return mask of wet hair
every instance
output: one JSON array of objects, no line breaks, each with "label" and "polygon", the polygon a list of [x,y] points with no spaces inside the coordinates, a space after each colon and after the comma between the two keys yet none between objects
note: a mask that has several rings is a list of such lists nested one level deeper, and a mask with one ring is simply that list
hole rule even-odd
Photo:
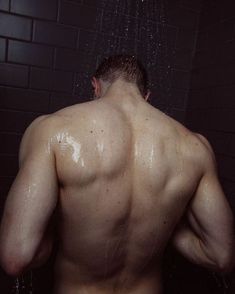
[{"label": "wet hair", "polygon": [[147,83],[148,83],[146,71],[138,59],[133,56],[129,55],[115,55],[104,59],[98,67],[94,75],[95,78],[100,79],[111,84],[119,78],[122,78],[125,82],[135,83],[143,96],[147,95]]}]

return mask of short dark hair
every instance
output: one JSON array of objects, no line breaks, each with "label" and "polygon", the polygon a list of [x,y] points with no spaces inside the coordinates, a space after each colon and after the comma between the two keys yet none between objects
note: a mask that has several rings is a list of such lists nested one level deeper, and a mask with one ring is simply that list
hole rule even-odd
[{"label": "short dark hair", "polygon": [[115,55],[104,59],[99,66],[94,74],[94,78],[101,79],[106,82],[112,83],[119,78],[121,78],[128,82],[135,83],[143,96],[147,95],[147,83],[148,85],[147,75],[146,71],[143,66],[138,59],[133,56],[129,55]]}]

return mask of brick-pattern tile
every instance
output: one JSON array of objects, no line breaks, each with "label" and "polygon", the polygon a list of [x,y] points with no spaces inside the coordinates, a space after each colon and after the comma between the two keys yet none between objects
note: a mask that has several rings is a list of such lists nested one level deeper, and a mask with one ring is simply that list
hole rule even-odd
[{"label": "brick-pattern tile", "polygon": [[8,56],[8,60],[11,62],[26,64],[31,65],[36,65],[46,67],[51,67],[53,62],[53,48],[51,47],[41,45],[37,44],[21,42],[21,41],[10,40],[9,43]]},{"label": "brick-pattern tile", "polygon": [[15,86],[22,87],[27,87],[28,83],[28,67],[22,65],[4,64],[0,64],[0,84],[3,85]]},{"label": "brick-pattern tile", "polygon": [[51,1],[45,0],[39,0],[41,1],[35,0],[11,0],[11,12],[24,15],[46,19],[55,20],[57,16],[57,5],[58,1],[56,0],[49,0]]},{"label": "brick-pattern tile", "polygon": [[1,133],[0,136],[0,142],[1,140],[0,149],[0,153],[11,154],[17,155],[19,151],[19,148],[21,140],[21,135],[6,133]]},{"label": "brick-pattern tile", "polygon": [[177,7],[176,9],[167,11],[166,12],[167,17],[166,17],[169,24],[172,25],[188,29],[196,29],[198,24],[199,17],[199,13],[191,10],[186,9],[182,7]]},{"label": "brick-pattern tile", "polygon": [[[5,177],[0,177],[0,200],[2,205],[5,201],[5,196],[4,199],[2,198],[4,197],[1,197],[7,195],[12,184],[14,180],[14,177],[9,177],[3,176]],[[7,277],[8,276],[4,277],[7,278]],[[1,204],[0,207],[2,206]],[[10,282],[9,284],[11,284]],[[17,160],[16,161],[17,163]]]},{"label": "brick-pattern tile", "polygon": [[[186,49],[193,50],[195,42],[195,33],[197,32],[192,31],[192,30],[180,28],[177,35],[176,46],[179,49]],[[197,41],[198,43],[198,40]]]},{"label": "brick-pattern tile", "polygon": [[62,25],[57,24],[49,22],[41,21],[35,21],[34,26],[34,30],[33,41],[40,42],[48,44],[61,46],[66,47],[70,47],[75,48],[77,39],[78,32],[76,29]]},{"label": "brick-pattern tile", "polygon": [[6,40],[2,38],[0,38],[0,62],[1,62],[5,61],[6,49]]},{"label": "brick-pattern tile", "polygon": [[0,10],[7,10],[5,11],[9,10],[9,0],[0,0]]},{"label": "brick-pattern tile", "polygon": [[0,110],[0,131],[3,132],[10,132],[23,133],[32,121],[37,118],[40,114],[41,113],[35,113],[18,111],[14,111]]},{"label": "brick-pattern tile", "polygon": [[31,20],[20,16],[12,15],[5,13],[0,12],[0,36],[3,36],[13,38],[17,38],[25,40],[30,40],[31,28]]},{"label": "brick-pattern tile", "polygon": [[93,55],[87,55],[86,52],[77,51],[73,50],[65,49],[60,49],[58,48],[56,52],[55,66],[59,69],[66,70],[82,72],[86,71],[89,69],[95,69],[96,65],[96,57]]},{"label": "brick-pattern tile", "polygon": [[0,155],[1,166],[0,171],[0,177],[4,176],[9,177],[11,177],[16,176],[18,169],[17,156],[7,155]]},{"label": "brick-pattern tile", "polygon": [[64,24],[67,24],[75,26],[86,29],[90,29],[97,30],[97,26],[99,25],[101,17],[101,11],[91,7],[85,6],[72,2],[61,1],[60,11],[59,16],[59,21]]},{"label": "brick-pattern tile", "polygon": [[65,92],[72,92],[73,82],[73,75],[71,72],[55,71],[38,68],[32,68],[31,70],[30,83],[30,87],[32,88],[46,90],[52,91],[50,90]]},{"label": "brick-pattern tile", "polygon": [[189,1],[185,0],[182,0],[181,3],[182,7],[183,7],[194,10],[200,12],[202,7],[202,1],[198,0],[193,0]]},{"label": "brick-pattern tile", "polygon": [[49,105],[49,101],[50,95],[48,92],[42,91],[37,91],[29,89],[23,89],[7,87],[0,87],[0,108],[7,109],[12,110],[10,109],[17,110],[18,110],[26,112],[28,111],[37,112],[47,113]]},{"label": "brick-pattern tile", "polygon": [[190,85],[190,72],[181,70],[173,70],[172,73],[171,79],[172,87],[182,89],[189,89]]},{"label": "brick-pattern tile", "polygon": [[68,94],[52,93],[51,96],[49,110],[50,113],[52,113],[59,110],[60,109],[68,106],[72,104],[70,100],[70,98]]},{"label": "brick-pattern tile", "polygon": [[[117,36],[108,36],[100,33],[88,31],[86,30],[80,29],[79,39],[79,43],[78,46],[79,51],[83,51],[90,54],[95,54],[100,55],[102,54],[107,55],[111,55],[116,53],[120,45],[119,40],[121,39]],[[131,41],[133,45],[133,40],[131,40]]]}]

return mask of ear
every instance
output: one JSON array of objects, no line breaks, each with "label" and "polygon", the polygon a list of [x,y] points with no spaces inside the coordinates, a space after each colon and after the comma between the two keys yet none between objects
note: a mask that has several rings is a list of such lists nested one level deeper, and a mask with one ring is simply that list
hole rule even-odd
[{"label": "ear", "polygon": [[151,93],[150,89],[149,91],[148,89],[147,93],[144,98],[147,102]]},{"label": "ear", "polygon": [[101,89],[100,82],[94,77],[93,77],[91,82],[94,90],[95,97],[98,98],[99,98],[101,93]]}]

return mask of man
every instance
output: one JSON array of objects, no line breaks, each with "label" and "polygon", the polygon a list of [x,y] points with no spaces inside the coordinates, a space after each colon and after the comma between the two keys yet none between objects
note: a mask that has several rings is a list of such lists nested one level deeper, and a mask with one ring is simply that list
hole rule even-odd
[{"label": "man", "polygon": [[161,261],[167,244],[170,240],[181,253],[194,263],[219,271],[229,271],[233,265],[233,216],[218,180],[213,152],[207,140],[200,135],[192,133],[179,123],[164,114],[147,103],[148,95],[144,71],[134,57],[126,56],[115,56],[107,59],[99,67],[92,81],[96,100],[63,109],[51,115],[43,116],[35,120],[25,132],[20,149],[20,169],[8,196],[1,226],[0,253],[2,266],[9,274],[17,275],[28,269],[43,264],[50,255],[53,244],[53,233],[50,227],[52,216],[56,211],[59,243],[59,247],[55,267],[55,294],[87,293],[92,294],[106,293],[155,294],[162,293],[161,278]]}]

